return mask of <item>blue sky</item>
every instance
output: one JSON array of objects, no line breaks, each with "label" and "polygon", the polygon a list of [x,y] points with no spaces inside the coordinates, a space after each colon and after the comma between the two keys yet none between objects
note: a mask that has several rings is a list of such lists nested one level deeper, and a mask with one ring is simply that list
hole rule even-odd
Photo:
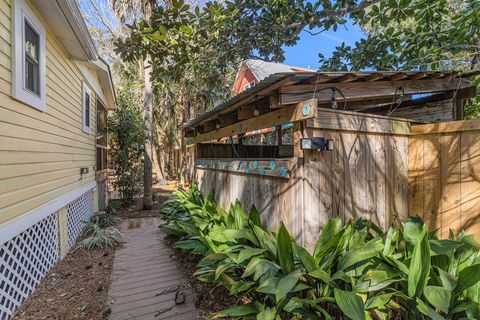
[{"label": "blue sky", "polygon": [[318,53],[323,53],[326,57],[330,57],[336,46],[340,45],[343,41],[348,45],[354,45],[355,41],[359,40],[363,34],[360,28],[356,25],[352,25],[350,21],[344,26],[339,26],[336,32],[332,30],[315,35],[312,35],[306,32],[302,32],[300,41],[294,46],[285,48],[286,53],[285,55],[286,59],[284,63],[291,65],[316,69],[319,67],[318,58]]}]

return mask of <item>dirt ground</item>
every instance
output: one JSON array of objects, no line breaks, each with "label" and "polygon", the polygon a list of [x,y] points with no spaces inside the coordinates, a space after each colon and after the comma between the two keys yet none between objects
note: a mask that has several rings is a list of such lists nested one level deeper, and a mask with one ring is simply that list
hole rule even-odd
[{"label": "dirt ground", "polygon": [[73,319],[98,320],[107,318],[110,310],[107,304],[107,297],[113,261],[113,251],[107,252],[77,250],[68,255],[51,270],[41,282],[35,293],[24,302],[14,315],[14,320],[27,319],[37,320],[44,319]]}]

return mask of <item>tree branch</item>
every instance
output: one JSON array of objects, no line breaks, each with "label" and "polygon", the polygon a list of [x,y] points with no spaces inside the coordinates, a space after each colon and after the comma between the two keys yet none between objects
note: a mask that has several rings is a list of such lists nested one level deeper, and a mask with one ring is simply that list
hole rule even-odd
[{"label": "tree branch", "polygon": [[352,6],[348,6],[344,8],[338,9],[326,10],[318,12],[314,14],[304,23],[300,22],[294,23],[287,26],[286,25],[286,29],[295,29],[300,27],[303,29],[307,25],[311,23],[315,23],[325,18],[329,18],[342,17],[346,15],[351,14],[363,10],[372,5],[379,3],[385,0],[364,0],[356,5]]}]

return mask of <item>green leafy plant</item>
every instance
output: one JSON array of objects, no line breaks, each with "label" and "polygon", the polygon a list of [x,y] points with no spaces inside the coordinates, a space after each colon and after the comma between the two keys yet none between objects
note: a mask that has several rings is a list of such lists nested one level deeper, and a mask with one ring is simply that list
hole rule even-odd
[{"label": "green leafy plant", "polygon": [[168,201],[162,212],[166,222],[162,227],[168,232],[168,236],[176,239],[176,247],[194,254],[197,258],[198,266],[195,276],[201,281],[223,285],[234,295],[244,295],[251,303],[230,308],[212,315],[212,319],[222,317],[248,319],[387,319],[394,317],[405,319],[444,319],[479,318],[480,261],[477,257],[480,247],[473,237],[462,232],[458,236],[440,240],[426,226],[419,217],[411,217],[403,222],[403,229],[389,228],[385,233],[371,221],[361,219],[344,223],[338,218],[329,220],[321,231],[313,255],[295,241],[282,223],[278,232],[269,231],[262,225],[259,212],[253,206],[248,215],[238,201],[227,210],[217,207],[211,194],[205,198],[194,186],[186,191],[177,191],[174,199]]},{"label": "green leafy plant", "polygon": [[145,140],[142,114],[135,106],[135,101],[132,100],[134,95],[131,88],[125,87],[117,91],[119,104],[117,108],[108,118],[108,126],[110,141],[110,152],[112,168],[115,176],[112,181],[115,189],[119,191],[121,198],[121,204],[126,206],[132,203],[134,198],[139,192],[142,185],[143,167],[142,161],[143,153],[143,144]]},{"label": "green leafy plant", "polygon": [[77,248],[82,248],[88,250],[93,250],[98,249],[106,251],[107,250],[115,247],[123,240],[124,236],[118,229],[114,227],[110,227],[102,228],[98,223],[88,222],[86,231],[89,236],[80,241]]},{"label": "green leafy plant", "polygon": [[101,228],[106,228],[115,225],[118,220],[116,216],[116,210],[114,206],[110,203],[107,207],[105,212],[101,214],[97,214],[92,218],[92,222],[97,225]]}]

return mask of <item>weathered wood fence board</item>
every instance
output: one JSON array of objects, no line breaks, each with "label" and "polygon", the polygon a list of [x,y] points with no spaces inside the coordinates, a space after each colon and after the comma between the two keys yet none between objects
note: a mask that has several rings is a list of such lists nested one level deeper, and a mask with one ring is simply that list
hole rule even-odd
[{"label": "weathered wood fence board", "polygon": [[480,230],[480,120],[472,121],[459,121],[437,124],[420,125],[412,126],[412,135],[409,140],[409,211],[411,215],[421,215],[432,229],[438,229],[439,237],[447,238],[450,228],[455,234],[464,229],[469,233],[477,234]]}]

